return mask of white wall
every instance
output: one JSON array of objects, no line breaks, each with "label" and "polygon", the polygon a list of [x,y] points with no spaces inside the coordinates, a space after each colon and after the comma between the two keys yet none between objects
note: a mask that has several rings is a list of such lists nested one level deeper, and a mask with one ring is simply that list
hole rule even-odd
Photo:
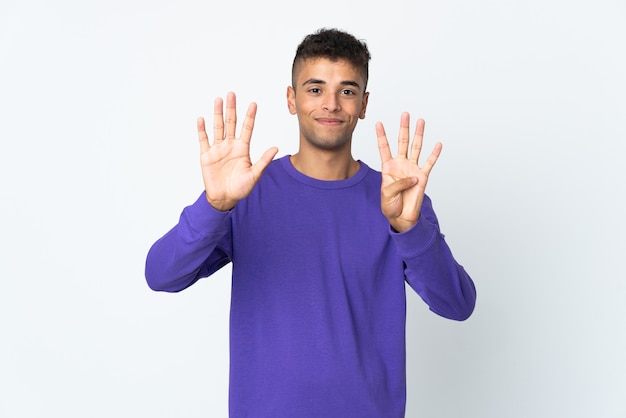
[{"label": "white wall", "polygon": [[435,317],[413,293],[409,298],[408,417],[626,417],[626,277],[621,259],[625,249],[624,165],[626,108],[626,3],[622,0],[433,1],[342,2],[323,0],[311,3],[268,1],[34,1],[0,0],[0,337],[0,417],[223,417],[227,408],[229,268],[176,295],[150,292],[143,279],[144,257],[151,243],[176,222],[181,209],[202,192],[194,120],[200,115],[211,117],[213,98],[235,90],[243,110],[252,99],[260,105],[252,151],[254,159],[270,145],[278,145],[282,154],[296,151],[297,122],[287,111],[284,97],[295,47],[304,35],[322,26],[345,28],[368,42],[372,55],[368,118],[357,127],[355,156],[379,168],[373,125],[379,119],[394,133],[402,110],[427,119],[427,146],[441,140],[445,147],[428,186],[445,235],[456,256],[475,279],[479,298],[474,317],[462,324]]}]

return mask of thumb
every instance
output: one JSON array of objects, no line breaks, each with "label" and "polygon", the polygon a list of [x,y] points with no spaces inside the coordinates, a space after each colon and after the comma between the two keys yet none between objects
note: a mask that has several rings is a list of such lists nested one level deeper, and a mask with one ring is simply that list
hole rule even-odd
[{"label": "thumb", "polygon": [[269,164],[270,164],[273,159],[278,152],[278,147],[272,147],[264,152],[260,159],[253,165],[253,169],[255,173],[255,177],[258,178]]},{"label": "thumb", "polygon": [[400,179],[384,187],[382,191],[383,196],[388,198],[396,195],[412,187],[418,183],[418,178],[414,176],[408,177]]}]

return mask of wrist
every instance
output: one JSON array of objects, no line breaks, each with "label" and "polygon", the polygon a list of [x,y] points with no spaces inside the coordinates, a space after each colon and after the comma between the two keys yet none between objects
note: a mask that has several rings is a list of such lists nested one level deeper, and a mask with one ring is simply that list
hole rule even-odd
[{"label": "wrist", "polygon": [[211,199],[205,191],[205,196],[208,202],[212,207],[218,211],[223,212],[227,212],[233,209],[236,204],[236,202],[228,200]]},{"label": "wrist", "polygon": [[418,220],[419,220],[419,216],[415,221],[409,220],[398,220],[400,219],[389,220],[390,226],[393,231],[397,233],[403,233],[411,229],[416,225]]}]

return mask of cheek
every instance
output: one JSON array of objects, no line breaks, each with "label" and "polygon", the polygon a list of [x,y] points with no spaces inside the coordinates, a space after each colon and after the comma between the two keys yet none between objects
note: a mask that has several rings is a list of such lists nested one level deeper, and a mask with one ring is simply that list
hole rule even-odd
[{"label": "cheek", "polygon": [[364,117],[364,109],[362,106],[353,104],[349,109],[344,109],[348,112],[352,115],[353,115],[353,119],[357,120],[358,119]]}]

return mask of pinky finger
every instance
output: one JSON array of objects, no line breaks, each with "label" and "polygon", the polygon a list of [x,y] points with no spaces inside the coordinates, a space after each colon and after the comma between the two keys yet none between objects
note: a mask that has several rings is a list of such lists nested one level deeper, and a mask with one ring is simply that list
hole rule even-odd
[{"label": "pinky finger", "polygon": [[206,131],[205,122],[204,118],[200,117],[197,120],[197,126],[198,138],[200,146],[200,151],[202,152],[209,151],[210,147],[208,136]]},{"label": "pinky finger", "polygon": [[435,145],[432,152],[426,161],[422,169],[426,174],[427,175],[428,175],[434,166],[438,159],[441,153],[442,149],[442,144],[443,143],[439,142],[435,144]]}]

